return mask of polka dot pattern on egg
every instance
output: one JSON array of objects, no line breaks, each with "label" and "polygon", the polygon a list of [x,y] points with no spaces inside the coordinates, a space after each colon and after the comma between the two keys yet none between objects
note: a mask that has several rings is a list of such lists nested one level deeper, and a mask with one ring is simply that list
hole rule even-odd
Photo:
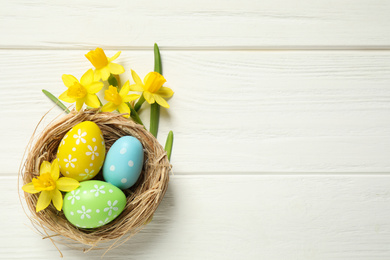
[{"label": "polka dot pattern on egg", "polygon": [[110,183],[121,189],[125,189],[129,188],[134,185],[137,181],[142,171],[143,166],[144,154],[143,147],[141,143],[137,138],[130,136],[125,136],[120,138],[112,145],[107,153],[106,159],[105,163],[103,167],[103,176],[106,182]]}]

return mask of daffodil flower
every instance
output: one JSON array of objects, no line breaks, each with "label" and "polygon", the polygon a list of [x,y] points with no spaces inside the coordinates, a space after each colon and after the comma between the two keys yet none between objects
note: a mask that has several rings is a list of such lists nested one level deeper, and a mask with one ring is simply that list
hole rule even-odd
[{"label": "daffodil flower", "polygon": [[111,62],[114,61],[119,56],[121,52],[120,51],[116,53],[113,57],[109,58],[108,59],[104,52],[102,48],[96,48],[96,50],[89,51],[85,56],[92,64],[95,68],[95,77],[97,80],[101,79],[105,81],[109,78],[110,74],[114,74],[117,75],[121,74],[126,70],[121,65]]},{"label": "daffodil flower", "polygon": [[25,192],[34,194],[41,192],[38,199],[36,206],[36,213],[48,207],[51,201],[57,210],[61,211],[63,203],[63,199],[61,191],[68,192],[76,189],[80,185],[78,181],[72,178],[64,177],[59,178],[59,168],[58,161],[55,159],[51,165],[47,160],[43,162],[40,167],[40,174],[37,178],[33,178],[31,182],[23,186],[22,188]]},{"label": "daffodil flower", "polygon": [[174,93],[170,88],[161,86],[167,81],[160,73],[156,72],[151,72],[146,75],[144,79],[144,84],[135,71],[132,70],[131,72],[135,84],[131,85],[130,88],[131,91],[143,92],[143,96],[148,103],[152,104],[156,102],[163,107],[169,108],[169,104],[164,100],[171,97]]},{"label": "daffodil flower", "polygon": [[61,77],[66,87],[69,89],[63,93],[58,98],[68,103],[72,103],[76,102],[76,110],[80,111],[84,103],[91,107],[97,108],[101,105],[96,94],[98,92],[101,90],[104,84],[98,81],[94,77],[93,69],[89,69],[81,78],[79,82],[74,76],[65,74]]},{"label": "daffodil flower", "polygon": [[130,88],[129,81],[126,81],[126,82],[121,89],[119,93],[118,92],[116,87],[110,86],[109,85],[109,89],[105,91],[105,100],[109,101],[108,103],[103,106],[101,110],[104,112],[110,112],[116,110],[117,110],[121,113],[125,113],[127,114],[123,116],[129,119],[130,113],[130,109],[126,102],[129,102],[135,100],[140,97],[140,95],[134,94],[127,95],[129,94]]}]

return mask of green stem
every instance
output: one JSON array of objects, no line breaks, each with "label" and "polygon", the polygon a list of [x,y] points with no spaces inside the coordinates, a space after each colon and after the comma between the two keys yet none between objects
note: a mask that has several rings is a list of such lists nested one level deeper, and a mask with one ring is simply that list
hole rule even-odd
[{"label": "green stem", "polygon": [[131,113],[130,114],[133,120],[137,123],[143,126],[144,126],[144,125],[138,114],[130,104],[131,103],[127,102],[126,103],[130,109]]},{"label": "green stem", "polygon": [[153,136],[157,138],[158,129],[159,123],[159,119],[160,107],[156,102],[152,104],[151,104],[150,129],[149,131],[151,132]]},{"label": "green stem", "polygon": [[136,111],[138,112],[142,105],[145,101],[145,99],[143,95],[141,95],[141,96],[137,102],[134,107],[135,111]]},{"label": "green stem", "polygon": [[[159,104],[156,102],[151,105],[150,124],[150,131],[157,139],[158,128],[159,124],[160,108]],[[158,45],[155,42],[154,47],[154,71],[159,73],[162,74],[162,66],[160,53]]]},{"label": "green stem", "polygon": [[69,109],[57,98],[52,94],[49,91],[42,89],[42,92],[50,99],[62,109],[67,113],[70,113]]},{"label": "green stem", "polygon": [[113,86],[116,87],[118,87],[118,82],[114,75],[112,74],[111,73],[108,79],[108,83]]},{"label": "green stem", "polygon": [[168,160],[170,161],[172,149],[173,143],[173,133],[171,130],[168,134],[166,141],[165,148],[166,153],[167,151]]}]

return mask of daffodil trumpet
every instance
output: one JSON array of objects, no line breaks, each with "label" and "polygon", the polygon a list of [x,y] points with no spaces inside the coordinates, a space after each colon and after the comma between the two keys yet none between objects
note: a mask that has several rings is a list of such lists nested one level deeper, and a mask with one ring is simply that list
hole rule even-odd
[{"label": "daffodil trumpet", "polygon": [[54,207],[59,211],[61,211],[63,203],[63,199],[61,191],[65,192],[69,192],[78,188],[80,184],[77,180],[67,177],[63,177],[59,178],[60,173],[57,158],[51,163],[47,161],[43,161],[40,167],[40,175],[32,179],[32,182],[26,184],[21,188],[26,192],[32,194],[41,192],[40,193],[36,206],[36,213],[46,208],[50,205],[50,202],[53,202]]},{"label": "daffodil trumpet", "polygon": [[92,64],[95,68],[94,73],[94,75],[97,80],[102,79],[103,81],[107,81],[111,74],[118,75],[124,73],[125,70],[122,65],[117,64],[112,62],[117,58],[118,58],[121,52],[117,52],[113,57],[109,58],[108,59],[104,51],[100,48],[96,48],[95,50],[90,51],[85,55],[86,57]]},{"label": "daffodil trumpet", "polygon": [[76,110],[80,111],[84,103],[88,106],[95,108],[99,108],[101,103],[96,94],[102,89],[104,84],[100,82],[95,78],[94,73],[92,69],[89,69],[81,78],[79,82],[74,76],[65,74],[62,77],[64,84],[68,89],[63,93],[59,97],[60,100],[70,103],[76,102]]},{"label": "daffodil trumpet", "polygon": [[101,108],[102,112],[111,112],[115,110],[119,110],[119,113],[124,113],[124,117],[129,118],[131,113],[131,111],[129,107],[126,103],[137,99],[141,96],[140,95],[134,94],[128,94],[130,90],[130,88],[129,81],[126,81],[126,82],[119,92],[118,93],[118,88],[111,85],[109,86],[108,90],[105,91],[105,97],[104,97],[108,102]]}]

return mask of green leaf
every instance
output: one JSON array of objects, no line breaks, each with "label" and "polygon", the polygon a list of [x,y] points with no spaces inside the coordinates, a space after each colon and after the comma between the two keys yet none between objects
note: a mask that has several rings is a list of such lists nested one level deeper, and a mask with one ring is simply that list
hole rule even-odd
[{"label": "green leaf", "polygon": [[129,102],[126,102],[126,104],[130,109],[130,113],[131,111],[130,115],[133,120],[137,123],[143,126],[144,126],[143,123],[138,114],[132,106],[131,106]]},{"label": "green leaf", "polygon": [[154,52],[155,64],[154,71],[160,73],[162,76],[162,66],[160,53],[159,48],[156,42],[154,45]]},{"label": "green leaf", "polygon": [[[150,122],[150,130],[149,130],[157,139],[158,128],[159,124],[160,108],[159,104],[156,102],[151,105]],[[154,47],[154,71],[159,73],[162,74],[162,69],[161,58],[159,48],[157,44],[155,42]]]},{"label": "green leaf", "polygon": [[71,113],[70,112],[66,106],[57,98],[52,94],[49,91],[42,89],[42,92],[50,99],[62,109],[67,113]]},{"label": "green leaf", "polygon": [[174,138],[173,133],[171,130],[168,134],[166,141],[165,148],[166,153],[167,151],[168,160],[170,161],[172,151],[173,141]]},{"label": "green leaf", "polygon": [[113,86],[116,87],[118,87],[118,82],[114,75],[112,74],[111,73],[108,79],[108,83]]}]

